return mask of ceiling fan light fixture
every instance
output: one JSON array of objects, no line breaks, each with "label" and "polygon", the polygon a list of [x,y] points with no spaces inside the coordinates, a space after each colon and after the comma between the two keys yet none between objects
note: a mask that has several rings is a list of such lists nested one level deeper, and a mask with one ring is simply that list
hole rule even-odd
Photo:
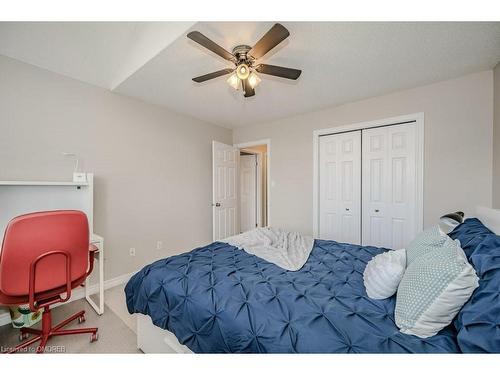
[{"label": "ceiling fan light fixture", "polygon": [[252,71],[249,76],[248,78],[248,82],[252,89],[259,85],[261,81],[261,79],[256,73]]},{"label": "ceiling fan light fixture", "polygon": [[239,79],[243,80],[247,79],[250,74],[250,70],[248,66],[244,63],[243,63],[237,66],[236,73]]},{"label": "ceiling fan light fixture", "polygon": [[227,83],[236,90],[238,90],[240,86],[240,80],[237,75],[236,73],[232,73],[227,80]]},{"label": "ceiling fan light fixture", "polygon": [[[217,71],[192,78],[195,83],[202,83],[223,76],[230,75],[226,82],[237,91],[241,85],[244,98],[254,97],[255,93],[255,87],[259,85],[261,79],[258,74],[262,74],[279,77],[292,80],[297,80],[301,74],[302,70],[260,63],[261,58],[289,37],[290,33],[283,25],[276,23],[257,42],[253,47],[245,44],[237,45],[230,52],[213,41],[198,31],[193,31],[187,34],[188,38],[233,64],[233,68],[222,69]],[[258,65],[256,65],[257,60],[259,61]]]}]

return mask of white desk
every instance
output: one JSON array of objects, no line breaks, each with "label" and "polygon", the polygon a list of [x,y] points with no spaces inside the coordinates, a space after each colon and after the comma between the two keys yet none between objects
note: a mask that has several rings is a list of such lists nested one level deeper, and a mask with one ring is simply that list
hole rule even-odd
[{"label": "white desk", "polygon": [[98,314],[102,314],[104,310],[104,239],[93,232],[93,173],[87,173],[87,182],[57,181],[0,181],[0,229],[2,236],[8,223],[13,217],[32,212],[65,209],[73,209],[85,212],[88,218],[91,237],[91,242],[95,243],[99,250],[96,257],[98,274],[98,280],[97,291],[99,295],[99,300],[96,304],[90,295],[95,291],[94,285],[88,286],[89,280],[85,283],[85,298]]},{"label": "white desk", "polygon": [[[95,259],[98,263],[97,267],[98,271],[98,293],[99,297],[98,304],[91,298],[92,291],[87,282],[85,284],[85,297],[88,302],[100,316],[104,311],[104,238],[96,234],[92,234],[91,239],[91,243],[95,244],[99,249],[95,255]],[[94,265],[94,271],[96,268],[94,263]]]}]

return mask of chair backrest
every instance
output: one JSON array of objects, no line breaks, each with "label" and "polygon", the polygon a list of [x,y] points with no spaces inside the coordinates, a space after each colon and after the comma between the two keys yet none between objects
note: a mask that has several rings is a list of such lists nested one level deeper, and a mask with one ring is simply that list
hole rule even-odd
[{"label": "chair backrest", "polygon": [[[33,262],[41,255],[53,251],[63,251],[68,253],[70,261],[70,273],[71,281],[77,280],[86,274],[88,266],[89,230],[87,218],[83,212],[74,210],[37,212],[19,216],[10,221],[5,232],[0,255],[0,290],[3,294],[11,296],[27,296],[29,292],[29,284],[30,268]],[[35,293],[46,292],[66,285],[66,257],[59,253],[42,258],[36,265]]]}]

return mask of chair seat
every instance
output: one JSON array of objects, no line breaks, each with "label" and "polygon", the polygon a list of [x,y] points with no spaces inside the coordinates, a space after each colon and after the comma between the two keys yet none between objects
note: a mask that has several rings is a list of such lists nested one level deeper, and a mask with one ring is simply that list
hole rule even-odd
[{"label": "chair seat", "polygon": [[[26,304],[30,301],[28,295],[18,296],[12,296],[3,294],[0,290],[0,305],[19,305]],[[35,299],[37,301],[41,301],[52,298],[56,295],[62,294],[66,292],[66,286],[62,286],[64,287],[57,288],[41,293],[36,294]],[[83,284],[86,278],[86,274],[72,282],[72,290]]]}]

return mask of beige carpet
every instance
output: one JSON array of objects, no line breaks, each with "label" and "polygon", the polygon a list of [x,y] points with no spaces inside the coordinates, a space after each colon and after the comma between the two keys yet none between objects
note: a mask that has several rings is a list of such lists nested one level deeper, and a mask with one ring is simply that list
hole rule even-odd
[{"label": "beige carpet", "polygon": [[126,305],[125,300],[124,285],[120,285],[105,291],[105,303],[109,309],[115,313],[134,333],[137,333],[137,321],[136,314],[133,315],[129,314]]},{"label": "beige carpet", "polygon": [[[123,286],[119,286],[106,292],[105,300],[110,294],[109,303],[114,308],[111,309],[106,302],[104,315],[98,316],[84,299],[72,302],[54,309],[52,314],[54,325],[82,309],[86,311],[86,322],[80,325],[76,321],[67,326],[67,328],[92,327],[99,327],[99,341],[90,344],[90,334],[66,336],[57,336],[49,340],[48,347],[52,347],[54,351],[58,350],[67,353],[142,353],[137,349],[136,342],[136,334],[128,325],[134,327],[135,322],[135,318],[131,318],[126,309],[123,294]],[[19,330],[9,325],[0,327],[0,347],[4,349],[18,344]],[[118,311],[123,318],[127,320],[127,324],[116,314],[113,310]],[[39,328],[38,325],[33,328]]]}]

